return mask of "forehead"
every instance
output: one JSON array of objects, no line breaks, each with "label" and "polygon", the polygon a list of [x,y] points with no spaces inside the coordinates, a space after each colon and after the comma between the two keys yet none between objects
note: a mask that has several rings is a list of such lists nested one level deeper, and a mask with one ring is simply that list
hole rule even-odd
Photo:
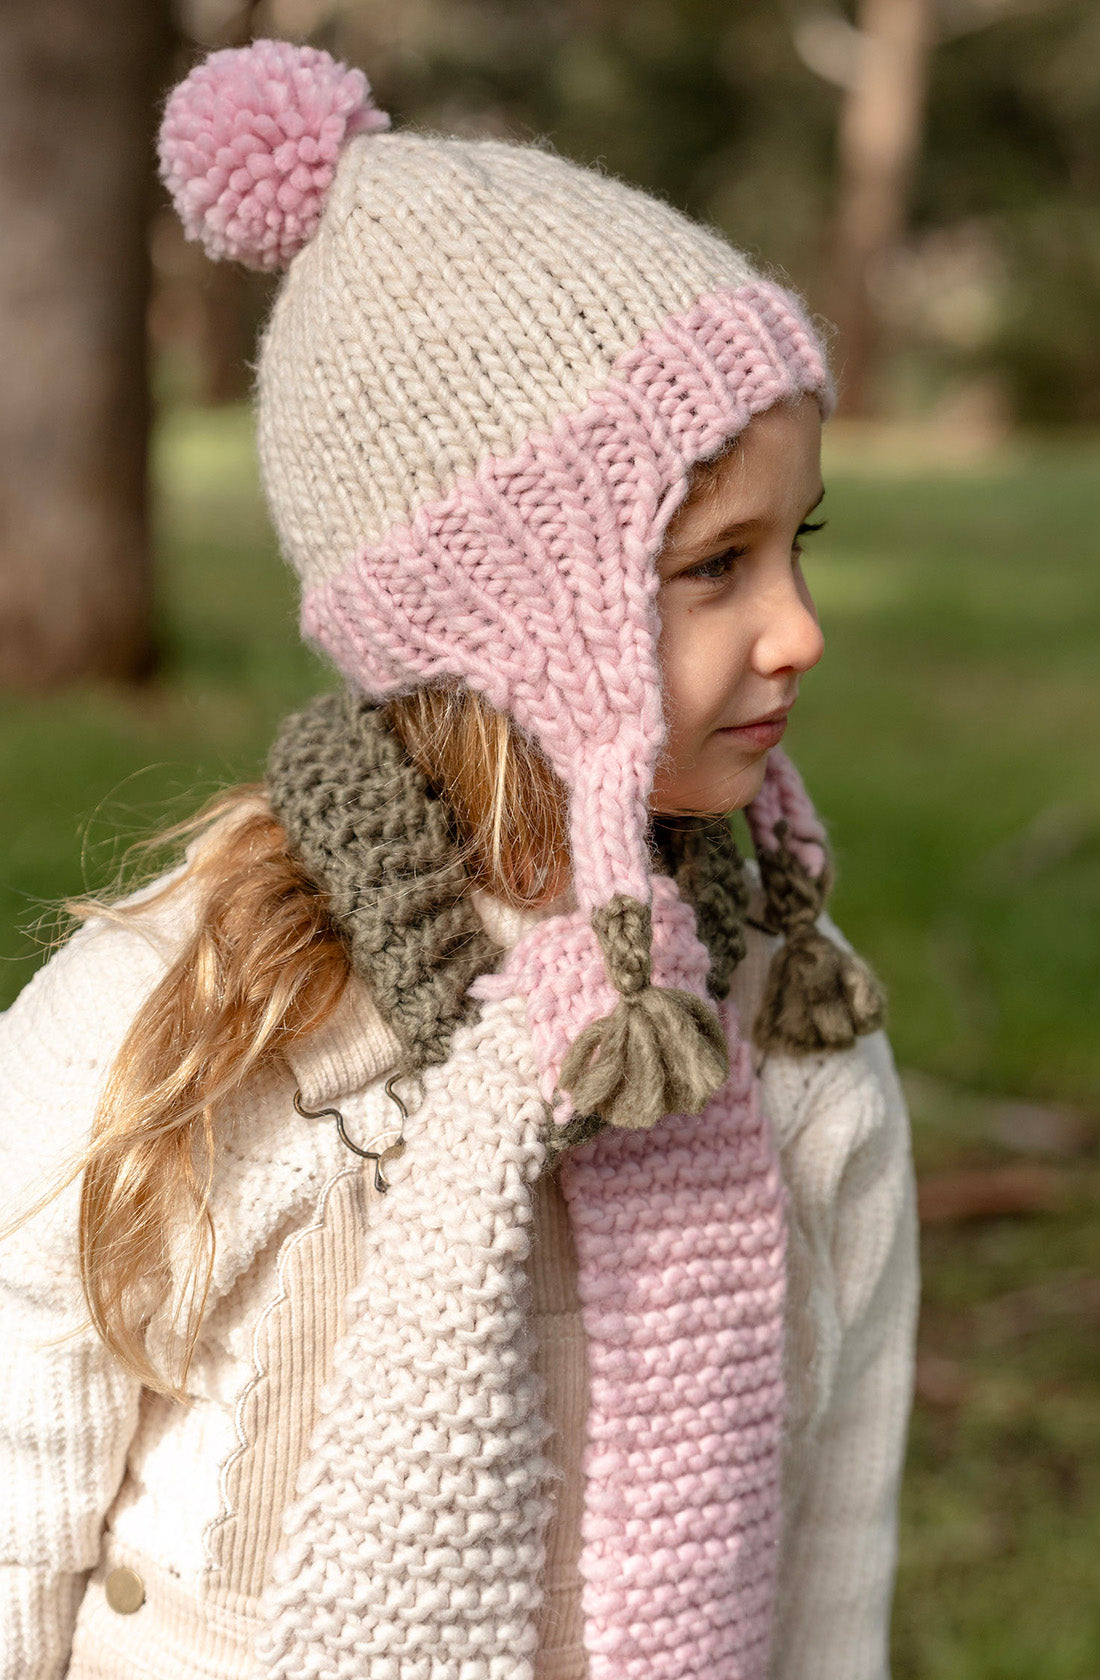
[{"label": "forehead", "polygon": [[669,526],[670,540],[689,527],[695,532],[719,516],[749,520],[788,510],[788,504],[811,502],[820,490],[820,411],[814,397],[804,396],[797,401],[780,403],[754,417],[717,457],[697,465],[692,471],[688,494]]}]

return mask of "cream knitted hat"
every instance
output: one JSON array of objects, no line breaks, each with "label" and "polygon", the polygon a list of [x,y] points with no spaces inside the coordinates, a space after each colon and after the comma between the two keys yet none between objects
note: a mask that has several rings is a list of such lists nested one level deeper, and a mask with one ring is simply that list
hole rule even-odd
[{"label": "cream knitted hat", "polygon": [[[263,481],[283,550],[303,580],[302,629],[364,695],[378,702],[428,683],[467,683],[535,739],[570,792],[569,831],[577,912],[545,922],[517,950],[504,976],[483,976],[475,996],[522,988],[557,1120],[592,1113],[615,1125],[650,1126],[666,1112],[697,1113],[728,1076],[728,1044],[706,989],[706,958],[687,905],[652,884],[648,800],[664,735],[655,558],[696,463],[714,454],[774,402],[812,392],[827,416],[836,401],[824,354],[797,295],[760,276],[725,240],[650,197],[540,147],[389,132],[363,76],[314,49],[261,41],[212,54],[170,95],[161,131],[161,168],[189,232],[211,252],[266,269],[290,262],[263,334],[258,366],[258,439]],[[791,762],[774,748],[763,793],[748,814],[756,843],[825,889],[825,837]],[[863,1031],[858,986],[842,1031]]]}]

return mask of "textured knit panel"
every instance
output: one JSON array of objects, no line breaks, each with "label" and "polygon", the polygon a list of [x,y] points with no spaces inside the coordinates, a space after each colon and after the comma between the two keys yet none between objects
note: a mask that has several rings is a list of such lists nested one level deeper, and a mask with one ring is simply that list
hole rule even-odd
[{"label": "textured knit panel", "polygon": [[784,1231],[780,1174],[771,1127],[759,1108],[748,1047],[738,1040],[735,1005],[722,1004],[734,1056],[728,1083],[698,1116],[669,1116],[647,1133],[608,1131],[562,1160],[563,1186],[574,1226],[591,1377],[582,1570],[591,1680],[680,1680],[720,1673],[732,1680],[765,1680],[778,1553],[781,1454],[784,1413],[783,1359]]},{"label": "textured knit panel", "polygon": [[343,1300],[360,1278],[369,1201],[374,1196],[373,1177],[356,1164],[329,1183],[318,1218],[283,1247],[279,1268],[280,1288],[256,1328],[254,1346],[255,1376],[235,1407],[239,1447],[224,1469],[222,1480],[226,1516],[207,1537],[207,1548],[221,1583],[228,1589],[258,1598],[279,1534],[279,1517],[293,1497],[295,1479],[308,1444],[322,1385],[330,1373],[333,1349],[343,1328]]},{"label": "textured knit panel", "polygon": [[534,147],[397,134],[352,140],[340,162],[320,228],[289,269],[264,334],[259,365],[258,441],[264,482],[285,553],[310,584],[342,566],[358,548],[409,518],[416,506],[447,495],[489,455],[510,456],[530,432],[546,431],[563,412],[580,409],[623,352],[665,316],[687,310],[699,295],[756,278],[745,259],[724,240],[635,189]]},{"label": "textured knit panel", "polygon": [[[80,1290],[76,1229],[80,1187],[73,1183],[56,1201],[0,1244],[0,1314],[4,1369],[0,1383],[0,1461],[4,1496],[0,1503],[0,1673],[4,1680],[60,1680],[86,1572],[97,1560],[102,1519],[123,1474],[127,1447],[138,1420],[139,1384],[119,1370],[91,1330],[79,1330],[87,1315]],[[4,1197],[0,1220],[4,1223],[87,1137],[107,1069],[123,1040],[129,1015],[162,970],[162,956],[152,941],[88,926],[39,971],[0,1021],[0,1176]],[[111,989],[102,985],[106,973],[118,982]]]},{"label": "textured knit panel", "polygon": [[454,1026],[477,1012],[466,992],[472,977],[494,964],[500,952],[486,934],[466,894],[467,872],[459,856],[452,812],[411,760],[377,708],[352,693],[325,693],[284,721],[268,758],[267,781],[272,810],[286,830],[291,849],[326,896],[329,913],[344,938],[354,971],[363,979],[414,1068],[445,1060]]},{"label": "textured knit panel", "polygon": [[390,1188],[368,1226],[362,1283],[346,1298],[347,1330],[339,1342],[294,1505],[289,1508],[261,1610],[269,1624],[256,1648],[266,1675],[306,1680],[531,1680],[536,1639],[535,1621],[549,1507],[537,1381],[532,1370],[524,1265],[530,1247],[531,1191],[545,1153],[538,1137],[546,1115],[516,1001],[486,1008],[477,1022],[458,1030],[447,1067],[425,1069],[423,1100],[405,1123],[406,1150],[390,1169]]},{"label": "textured knit panel", "polygon": [[[223,1467],[222,1480],[229,1509],[205,1536],[208,1549],[220,1566],[217,1575],[204,1579],[200,1593],[109,1532],[103,1561],[93,1574],[77,1622],[69,1680],[178,1680],[181,1671],[218,1680],[242,1680],[254,1670],[253,1643],[259,1628],[256,1575],[265,1563],[270,1534],[291,1497],[293,1476],[317,1407],[319,1387],[331,1368],[332,1329],[347,1290],[359,1275],[368,1202],[376,1196],[366,1170],[352,1167],[329,1182],[316,1220],[286,1237],[280,1257],[278,1289],[260,1315],[252,1336],[256,1369],[235,1406],[242,1443]],[[535,1680],[585,1680],[578,1560],[583,1486],[581,1470],[587,1403],[585,1348],[576,1287],[576,1262],[566,1208],[556,1178],[543,1174],[536,1193],[532,1252],[528,1258],[536,1371],[546,1386],[544,1413],[552,1432],[547,1449],[555,1474],[545,1573],[546,1598],[539,1617]],[[145,1582],[146,1602],[133,1617],[113,1613],[103,1596],[106,1576],[120,1564],[135,1568]],[[318,1044],[318,1056],[325,1061],[332,1046]],[[347,1104],[353,1124],[357,1104]]]},{"label": "textured knit panel", "polygon": [[85,1573],[60,1573],[48,1567],[0,1562],[0,1672],[6,1680],[60,1680],[66,1675],[72,1630],[85,1589]]},{"label": "textured knit panel", "polygon": [[545,1451],[555,1473],[552,1489],[554,1504],[546,1539],[545,1596],[537,1616],[538,1642],[535,1670],[536,1680],[587,1680],[588,1666],[584,1647],[580,1573],[581,1521],[584,1500],[583,1457],[587,1430],[588,1396],[587,1350],[577,1283],[577,1259],[568,1211],[557,1174],[542,1173],[534,1196],[534,1234],[529,1266],[532,1287],[531,1316],[535,1342],[535,1370],[545,1385],[544,1414],[551,1431]]}]

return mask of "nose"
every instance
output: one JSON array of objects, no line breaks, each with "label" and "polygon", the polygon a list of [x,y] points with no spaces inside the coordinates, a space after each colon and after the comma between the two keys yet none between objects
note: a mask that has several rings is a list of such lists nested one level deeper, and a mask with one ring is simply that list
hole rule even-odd
[{"label": "nose", "polygon": [[812,597],[800,568],[788,568],[783,581],[772,583],[763,594],[760,606],[759,630],[754,643],[754,664],[759,674],[769,676],[788,670],[800,673],[810,670],[822,658],[825,643]]}]

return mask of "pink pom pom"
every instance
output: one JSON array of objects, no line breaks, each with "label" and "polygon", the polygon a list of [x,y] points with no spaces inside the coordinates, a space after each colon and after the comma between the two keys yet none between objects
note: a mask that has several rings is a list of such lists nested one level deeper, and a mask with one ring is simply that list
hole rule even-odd
[{"label": "pink pom pom", "polygon": [[286,265],[314,233],[344,142],[353,135],[387,129],[391,119],[373,104],[365,74],[338,62],[321,49],[262,39],[246,47],[214,51],[175,88],[167,101],[159,137],[160,169],[189,239],[200,240],[210,258],[232,258],[256,269],[269,270]]}]

